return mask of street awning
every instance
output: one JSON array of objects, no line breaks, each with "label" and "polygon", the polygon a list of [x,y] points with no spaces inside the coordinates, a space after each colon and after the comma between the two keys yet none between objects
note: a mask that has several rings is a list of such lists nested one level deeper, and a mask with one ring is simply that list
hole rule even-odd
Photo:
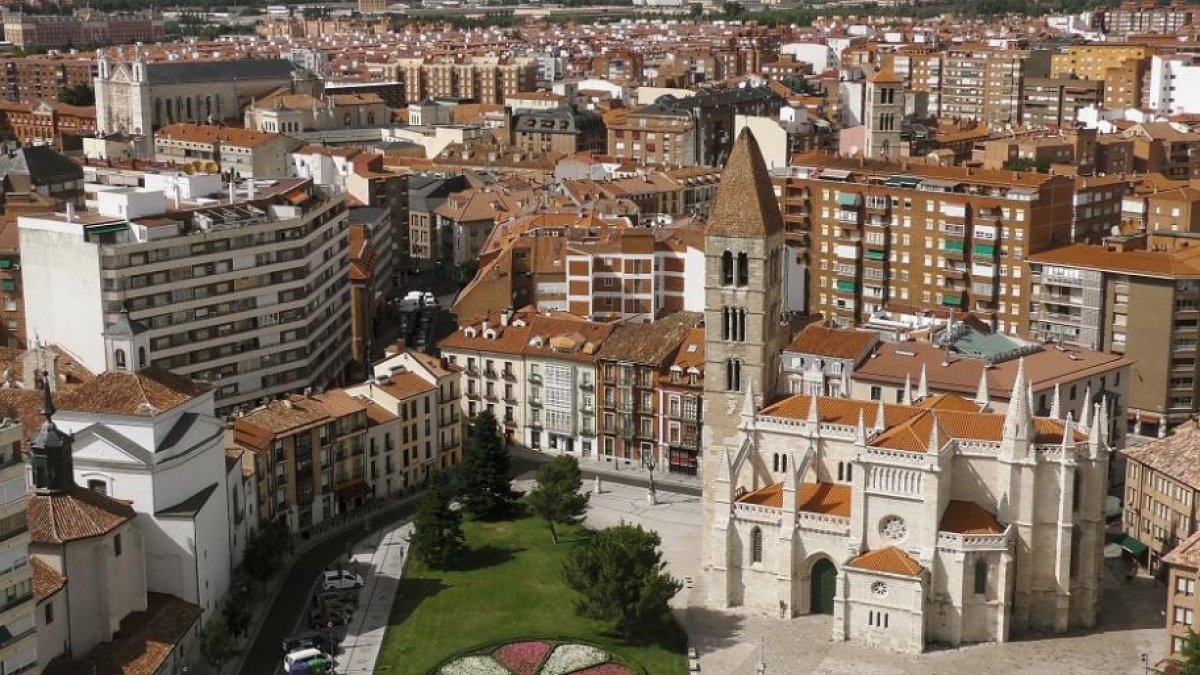
[{"label": "street awning", "polygon": [[1135,557],[1139,557],[1145,554],[1148,549],[1148,546],[1136,538],[1126,535],[1119,543],[1120,547]]},{"label": "street awning", "polygon": [[956,240],[947,240],[943,242],[943,250],[960,252],[964,252],[964,242]]},{"label": "street awning", "polygon": [[867,259],[875,261],[883,261],[887,259],[886,251],[868,249],[865,254]]},{"label": "street awning", "polygon": [[122,222],[118,223],[113,223],[94,226],[86,228],[89,234],[98,235],[122,232],[128,230],[129,224],[126,222]]},{"label": "street awning", "polygon": [[887,179],[884,183],[885,186],[892,187],[911,188],[919,185],[922,181],[922,179],[917,177],[900,175],[893,175]]},{"label": "street awning", "polygon": [[855,207],[859,205],[861,196],[857,193],[851,193],[839,192],[837,195],[837,201],[840,206],[849,207]]},{"label": "street awning", "polygon": [[364,481],[360,480],[348,484],[336,490],[336,495],[339,500],[345,501],[370,495],[372,492],[371,486]]}]

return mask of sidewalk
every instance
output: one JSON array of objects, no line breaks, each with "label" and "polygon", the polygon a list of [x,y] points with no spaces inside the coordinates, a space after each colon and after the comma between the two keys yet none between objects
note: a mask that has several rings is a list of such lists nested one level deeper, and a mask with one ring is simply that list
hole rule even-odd
[{"label": "sidewalk", "polygon": [[[650,472],[635,462],[616,457],[592,457],[578,458],[581,471],[590,478],[594,475],[600,475],[602,482],[605,477],[618,477],[648,482],[650,478]],[[699,477],[663,471],[660,465],[653,473],[653,478],[656,485],[665,489],[680,488],[691,490],[700,490],[702,485]],[[513,446],[510,451],[513,456],[524,458],[543,463],[562,453],[555,451],[540,451]]]},{"label": "sidewalk", "polygon": [[364,576],[365,586],[360,590],[358,606],[353,614],[341,643],[337,659],[339,675],[372,675],[389,623],[391,609],[407,557],[408,547],[407,540],[413,527],[410,521],[386,531],[375,533],[364,542],[369,549],[374,541],[373,550],[354,551],[351,563],[370,566]]}]

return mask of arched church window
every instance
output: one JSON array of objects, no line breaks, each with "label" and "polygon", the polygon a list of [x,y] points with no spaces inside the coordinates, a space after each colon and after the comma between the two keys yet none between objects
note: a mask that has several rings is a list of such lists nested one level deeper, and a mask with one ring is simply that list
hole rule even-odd
[{"label": "arched church window", "polygon": [[748,259],[748,255],[744,252],[742,252],[737,254],[737,286],[744,286],[748,285],[749,270]]},{"label": "arched church window", "polygon": [[147,353],[145,347],[138,347],[138,368],[145,368],[147,364]]},{"label": "arched church window", "polygon": [[761,563],[763,558],[763,547],[762,532],[759,527],[754,527],[751,532],[751,563]]},{"label": "arched church window", "polygon": [[980,559],[975,563],[974,572],[974,594],[987,594],[989,567],[986,560]]},{"label": "arched church window", "polygon": [[734,280],[733,256],[732,252],[727,250],[722,255],[722,285],[732,285]]},{"label": "arched church window", "polygon": [[114,353],[114,362],[116,369],[123,370],[127,368],[126,355],[123,349],[117,349]]}]

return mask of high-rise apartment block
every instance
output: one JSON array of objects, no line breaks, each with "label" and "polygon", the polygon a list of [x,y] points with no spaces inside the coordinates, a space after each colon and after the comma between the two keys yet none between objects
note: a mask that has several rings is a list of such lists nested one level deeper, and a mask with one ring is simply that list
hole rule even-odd
[{"label": "high-rise apartment block", "polygon": [[0,422],[0,588],[4,595],[0,605],[0,673],[22,673],[34,671],[38,665],[35,630],[35,612],[34,591],[29,551],[30,537],[26,521],[26,511],[29,499],[25,465],[22,460],[21,447],[23,438],[22,425],[6,419]]},{"label": "high-rise apartment block", "polygon": [[122,187],[98,193],[99,213],[68,212],[25,216],[19,219],[28,339],[61,345],[79,357],[86,367],[96,372],[118,367],[105,357],[104,334],[126,311],[149,329],[149,353],[126,356],[214,385],[218,412],[286,392],[330,384],[340,375],[349,358],[348,242],[344,196],[326,196],[302,178],[240,188],[223,203],[186,209],[168,208],[163,191]]},{"label": "high-rise apartment block", "polygon": [[821,312],[843,326],[867,321],[873,313],[885,308],[930,307],[970,311],[993,322],[998,331],[1021,333],[1026,323],[1028,279],[1024,262],[1029,254],[1079,238],[1103,234],[1118,222],[1121,189],[1111,184],[1089,185],[1066,177],[1036,173],[874,162],[811,154],[799,157],[783,182],[782,201],[789,238],[807,264],[807,302],[810,313]]}]

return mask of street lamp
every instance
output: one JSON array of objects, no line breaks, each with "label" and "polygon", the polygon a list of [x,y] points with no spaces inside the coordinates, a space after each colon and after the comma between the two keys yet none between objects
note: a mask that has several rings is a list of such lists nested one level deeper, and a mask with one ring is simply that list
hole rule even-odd
[{"label": "street lamp", "polygon": [[657,505],[656,491],[653,473],[656,466],[656,459],[652,453],[643,456],[643,463],[649,472],[649,487],[647,496],[647,500],[650,505]]}]

